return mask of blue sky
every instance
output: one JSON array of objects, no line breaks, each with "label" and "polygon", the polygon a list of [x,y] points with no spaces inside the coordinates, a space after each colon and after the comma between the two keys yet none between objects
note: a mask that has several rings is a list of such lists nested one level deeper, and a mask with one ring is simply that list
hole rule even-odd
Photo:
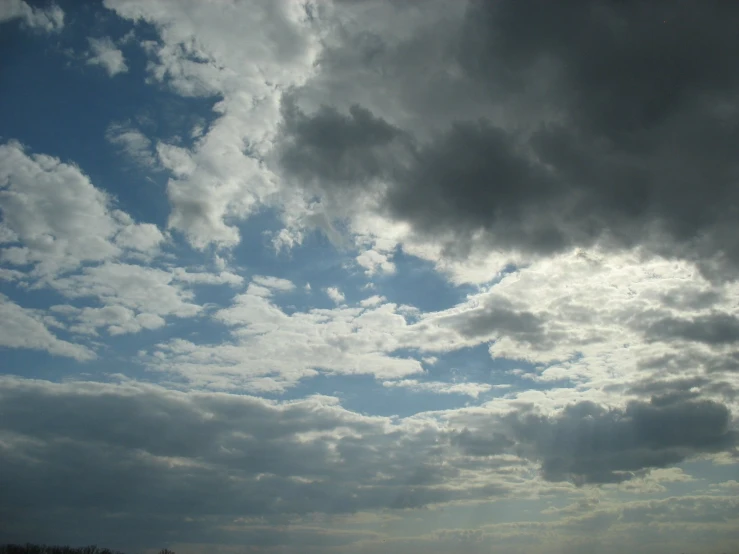
[{"label": "blue sky", "polygon": [[[739,548],[737,431],[739,303],[734,152],[739,67],[729,58],[739,13],[727,4],[708,15],[692,3],[645,8],[599,0],[559,11],[541,2],[529,14],[520,2],[429,2],[419,5],[387,1],[107,0],[91,2],[11,0],[0,5],[0,370],[0,542],[96,544],[135,554],[170,548],[181,554],[208,552],[340,553],[421,552],[727,552]],[[687,32],[697,44],[693,55],[679,47]]]}]

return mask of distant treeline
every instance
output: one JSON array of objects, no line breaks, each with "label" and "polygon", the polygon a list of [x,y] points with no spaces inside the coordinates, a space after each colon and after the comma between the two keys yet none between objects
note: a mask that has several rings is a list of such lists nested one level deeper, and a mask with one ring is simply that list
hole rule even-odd
[{"label": "distant treeline", "polygon": [[[59,546],[39,545],[27,543],[23,545],[13,544],[0,545],[0,554],[123,554],[122,552],[98,547],[93,545],[81,547]],[[172,550],[162,549],[158,554],[175,554]]]}]

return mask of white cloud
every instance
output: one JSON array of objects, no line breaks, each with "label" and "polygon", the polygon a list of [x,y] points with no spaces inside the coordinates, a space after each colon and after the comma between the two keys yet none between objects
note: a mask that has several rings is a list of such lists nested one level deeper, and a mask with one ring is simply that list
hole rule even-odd
[{"label": "white cloud", "polygon": [[23,0],[4,0],[0,5],[0,23],[15,19],[20,18],[26,26],[48,32],[59,32],[64,26],[64,12],[57,4],[51,4],[44,8],[32,7]]},{"label": "white cloud", "polygon": [[481,394],[492,390],[493,386],[489,384],[482,383],[462,382],[458,383],[435,381],[420,381],[413,379],[404,379],[396,381],[383,381],[383,386],[387,388],[406,388],[416,392],[426,392],[438,394],[455,394],[466,395],[476,399]]},{"label": "white cloud", "polygon": [[143,167],[152,168],[157,167],[158,163],[157,159],[154,154],[154,148],[150,139],[139,130],[124,124],[112,123],[106,131],[106,138],[110,143],[115,145],[130,158],[135,162]]},{"label": "white cloud", "polygon": [[198,272],[190,272],[182,268],[173,268],[172,273],[175,280],[180,282],[192,284],[217,285],[228,285],[232,287],[238,287],[243,285],[244,281],[243,277],[229,271],[222,271],[218,273]]},{"label": "white cloud", "polygon": [[387,301],[384,296],[376,295],[372,296],[364,299],[359,302],[362,307],[372,307],[377,306]]},{"label": "white cloud", "polygon": [[99,261],[119,255],[121,250],[110,241],[121,227],[109,212],[110,199],[105,193],[95,188],[79,169],[50,156],[39,154],[28,156],[16,141],[0,145],[0,210],[4,216],[0,226],[5,233],[15,235],[22,245],[6,247],[0,253],[1,260],[15,265],[34,265],[34,274],[47,275],[74,268],[84,261]]},{"label": "white cloud", "polygon": [[96,335],[98,327],[105,327],[108,334],[113,335],[136,333],[144,329],[156,329],[165,325],[165,320],[158,315],[149,313],[136,313],[132,310],[119,305],[107,305],[101,308],[94,308],[86,307],[81,309],[66,305],[52,306],[51,311],[70,316],[76,323],[69,330],[76,333]]},{"label": "white cloud", "polygon": [[109,37],[101,38],[88,38],[91,51],[87,61],[87,65],[98,65],[105,69],[109,76],[112,77],[118,74],[127,72],[128,70],[122,51],[118,49]]},{"label": "white cloud", "polygon": [[411,357],[393,355],[393,352],[410,344],[412,334],[405,319],[394,304],[382,304],[373,308],[339,307],[331,310],[316,309],[288,314],[273,303],[271,289],[252,283],[244,294],[237,295],[231,306],[216,312],[215,319],[231,327],[232,340],[215,344],[199,344],[179,339],[160,345],[146,358],[151,367],[182,376],[192,385],[227,389],[242,388],[250,390],[283,390],[296,384],[300,379],[316,375],[318,371],[339,374],[365,374],[384,379],[395,379],[423,372],[421,363]]},{"label": "white cloud", "polygon": [[110,196],[94,186],[78,167],[44,154],[27,155],[20,143],[12,142],[0,145],[0,211],[4,217],[0,225],[0,243],[5,245],[0,251],[0,261],[14,266],[32,266],[31,276],[47,280],[57,273],[75,270],[83,263],[110,260],[132,252],[155,255],[165,238],[156,225],[148,223],[136,223],[128,214],[114,208]]},{"label": "white cloud", "polygon": [[167,0],[159,3],[146,0],[105,0],[105,6],[124,18],[146,20],[160,30],[161,43],[152,44],[150,70],[154,79],[165,83],[184,96],[220,95],[223,99],[215,107],[216,121],[190,151],[171,145],[158,145],[161,163],[174,174],[168,185],[168,194],[172,209],[169,226],[182,232],[195,247],[203,248],[212,243],[222,246],[234,246],[240,239],[234,220],[246,218],[278,190],[277,178],[264,166],[263,158],[271,148],[271,141],[278,126],[280,91],[303,81],[312,71],[319,46],[302,4],[286,0],[264,3],[227,3],[215,9],[196,0]]},{"label": "white cloud", "polygon": [[0,295],[0,309],[2,313],[0,320],[0,346],[11,348],[22,348],[42,350],[54,355],[70,357],[80,361],[90,360],[96,357],[95,353],[87,347],[62,340],[53,335],[49,330],[42,316],[36,311],[26,309],[13,302],[4,295]]},{"label": "white cloud", "polygon": [[295,289],[295,285],[290,280],[269,276],[253,276],[252,281],[257,284],[280,292],[288,292]]},{"label": "white cloud", "polygon": [[387,254],[374,249],[370,249],[362,252],[356,257],[356,261],[360,266],[365,268],[365,272],[369,277],[379,272],[390,274],[395,273],[396,267]]},{"label": "white cloud", "polygon": [[345,301],[345,297],[343,293],[336,287],[327,287],[325,290],[326,293],[333,302],[337,304],[341,304]]},{"label": "white cloud", "polygon": [[81,273],[57,279],[51,284],[54,288],[69,298],[78,298],[91,297],[99,299],[102,303],[124,306],[141,313],[150,313],[162,316],[192,317],[200,312],[201,307],[191,302],[193,298],[192,292],[175,283],[176,278],[171,272],[151,267],[121,263],[107,262],[101,265],[85,268]]}]

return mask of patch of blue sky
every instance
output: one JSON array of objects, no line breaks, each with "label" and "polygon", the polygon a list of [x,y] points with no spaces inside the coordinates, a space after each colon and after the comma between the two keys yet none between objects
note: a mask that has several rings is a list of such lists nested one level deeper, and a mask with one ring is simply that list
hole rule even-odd
[{"label": "patch of blue sky", "polygon": [[454,381],[464,381],[477,382],[496,385],[503,384],[509,384],[515,381],[517,377],[509,372],[516,369],[529,370],[532,366],[524,362],[501,359],[492,360],[488,351],[488,344],[483,344],[434,355],[437,360],[434,364],[425,365],[429,380]]},{"label": "patch of blue sky", "polygon": [[728,464],[713,463],[715,462],[705,459],[698,459],[696,460],[683,462],[677,466],[683,470],[687,474],[692,476],[696,480],[680,483],[664,483],[676,494],[684,494],[683,491],[692,492],[705,489],[705,483],[721,483],[734,480],[739,482],[739,468],[736,463]]},{"label": "patch of blue sky", "polygon": [[469,285],[459,286],[455,285],[435,270],[431,262],[406,254],[401,250],[397,250],[393,259],[396,267],[395,273],[375,276],[372,280],[375,285],[375,293],[383,295],[391,302],[413,306],[424,312],[439,311],[449,308],[465,300],[467,295],[475,292],[477,288]]},{"label": "patch of blue sky", "polygon": [[[238,273],[248,279],[256,275],[266,275],[290,280],[296,287],[296,291],[275,295],[274,302],[290,311],[305,311],[313,308],[332,309],[336,304],[324,293],[327,287],[337,287],[345,295],[347,303],[351,305],[378,292],[365,288],[370,281],[362,271],[352,266],[351,259],[347,252],[336,248],[322,232],[307,233],[303,242],[289,250],[276,251],[271,242],[272,233],[279,231],[283,227],[277,213],[272,210],[265,210],[252,216],[240,225],[241,243],[233,249],[232,262]],[[310,284],[310,292],[306,293],[304,289],[306,284]]]},{"label": "patch of blue sky", "polygon": [[[29,309],[45,309],[52,305],[59,304],[66,304],[70,301],[55,290],[47,287],[31,288],[25,284],[21,284],[0,280],[0,293],[5,295],[15,302]],[[24,267],[14,266],[12,269],[22,271]]]},{"label": "patch of blue sky", "polygon": [[385,387],[382,381],[370,375],[341,375],[321,373],[317,376],[301,380],[297,385],[280,394],[264,395],[287,400],[299,399],[316,394],[337,397],[344,408],[367,415],[408,417],[422,412],[457,409],[477,402],[471,397],[460,394],[442,394],[420,391],[412,391],[404,387]]},{"label": "patch of blue sky", "polygon": [[[104,137],[112,123],[130,125],[141,130],[152,142],[177,140],[184,146],[191,144],[190,133],[195,124],[207,123],[213,119],[213,98],[184,98],[168,90],[166,86],[157,86],[147,83],[147,56],[139,41],[155,39],[156,31],[142,22],[135,26],[87,3],[70,2],[61,4],[66,11],[65,28],[57,37],[25,32],[16,21],[4,24],[0,52],[3,63],[1,79],[4,100],[0,105],[0,133],[3,141],[14,139],[28,147],[30,152],[51,155],[79,166],[95,186],[113,195],[121,208],[138,220],[164,226],[169,212],[165,190],[167,175],[152,168],[141,168]],[[123,51],[128,71],[110,77],[102,67],[85,63],[89,45],[86,38],[112,37],[115,41],[133,29],[136,39],[116,46]]]},{"label": "patch of blue sky", "polygon": [[0,348],[0,375],[11,375],[31,379],[43,379],[58,382],[91,369],[93,362],[89,365],[70,358],[59,356],[54,356],[44,351],[27,349],[11,348]]}]

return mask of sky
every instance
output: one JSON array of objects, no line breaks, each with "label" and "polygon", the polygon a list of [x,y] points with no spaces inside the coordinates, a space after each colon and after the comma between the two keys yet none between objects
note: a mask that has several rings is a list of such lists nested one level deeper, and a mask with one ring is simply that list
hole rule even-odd
[{"label": "sky", "polygon": [[153,554],[165,546],[181,554],[483,554],[739,553],[739,60],[739,3],[723,1],[543,0],[1,0],[0,16],[0,543],[95,544],[133,554]]}]

